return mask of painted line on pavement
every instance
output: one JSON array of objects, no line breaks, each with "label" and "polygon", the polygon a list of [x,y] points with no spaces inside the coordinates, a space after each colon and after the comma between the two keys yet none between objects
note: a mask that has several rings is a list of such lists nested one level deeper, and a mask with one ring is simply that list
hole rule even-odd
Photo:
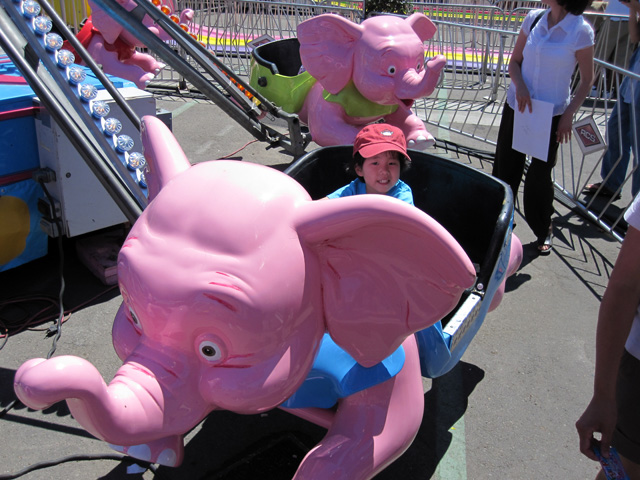
[{"label": "painted line on pavement", "polygon": [[[452,436],[450,445],[436,468],[436,475],[439,480],[467,480],[466,453],[466,440],[464,415],[462,415],[449,430]],[[444,399],[442,395],[438,395],[436,399],[436,412],[441,411],[445,408],[451,408],[451,399],[457,399],[461,402],[464,402],[464,395],[462,387],[463,381],[461,369],[454,369],[449,375],[455,374],[455,377],[446,382],[448,393]],[[450,140],[449,131],[445,129],[438,129],[438,135],[443,140]],[[448,97],[446,89],[440,88],[438,92],[437,99],[445,101]],[[452,115],[445,110],[441,117],[445,125],[451,122]]]},{"label": "painted line on pavement", "polygon": [[196,105],[196,102],[188,102],[190,103],[186,103],[175,109],[171,112],[172,116],[173,119],[186,111],[192,107]]}]

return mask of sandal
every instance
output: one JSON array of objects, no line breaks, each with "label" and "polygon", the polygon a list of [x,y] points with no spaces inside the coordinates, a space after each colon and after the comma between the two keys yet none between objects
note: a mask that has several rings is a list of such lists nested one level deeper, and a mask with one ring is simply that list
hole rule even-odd
[{"label": "sandal", "polygon": [[614,200],[618,200],[621,198],[621,194],[619,192],[617,195],[612,191],[606,187],[603,187],[601,182],[586,185],[583,191],[584,194],[593,195],[597,193],[602,196],[607,197],[615,197]]},{"label": "sandal", "polygon": [[552,228],[550,228],[548,233],[546,237],[542,239],[538,239],[538,251],[539,255],[549,255],[553,247],[553,237]]}]

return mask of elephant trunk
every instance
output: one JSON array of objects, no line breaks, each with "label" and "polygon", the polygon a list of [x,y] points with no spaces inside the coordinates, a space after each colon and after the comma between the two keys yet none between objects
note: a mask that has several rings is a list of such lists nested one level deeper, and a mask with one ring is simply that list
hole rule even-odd
[{"label": "elephant trunk", "polygon": [[125,363],[118,371],[112,382],[107,386],[99,373],[92,364],[78,357],[60,356],[48,360],[34,359],[23,364],[16,373],[14,387],[18,398],[30,408],[42,409],[62,400],[66,400],[73,416],[87,431],[101,439],[117,445],[134,445],[154,440],[179,431],[185,432],[183,422],[174,429],[166,419],[166,414],[174,402],[167,398],[166,393],[151,370],[133,362]]},{"label": "elephant trunk", "polygon": [[440,74],[446,63],[446,59],[442,54],[428,61],[425,65],[425,70],[419,73],[413,69],[409,69],[404,72],[402,79],[398,84],[398,89],[396,96],[403,99],[415,99],[430,95],[437,86],[440,78]]}]

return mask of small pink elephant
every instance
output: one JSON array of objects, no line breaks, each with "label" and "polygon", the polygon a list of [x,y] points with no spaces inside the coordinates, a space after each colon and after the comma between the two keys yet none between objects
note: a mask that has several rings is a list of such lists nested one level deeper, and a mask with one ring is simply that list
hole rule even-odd
[{"label": "small pink elephant", "polygon": [[[153,56],[137,51],[136,47],[146,47],[138,38],[127,30],[92,1],[88,0],[92,13],[78,34],[77,38],[96,62],[101,65],[106,73],[135,82],[138,88],[144,89],[153,78],[164,68],[165,64],[156,60]],[[145,15],[142,22],[149,30],[164,40],[169,40],[167,33],[156,25],[150,17]],[[180,14],[179,19],[180,23],[188,24],[193,19],[193,10],[185,9]],[[132,0],[118,0],[118,3],[128,11],[133,12],[138,5]],[[170,0],[167,9],[174,11]]]},{"label": "small pink elephant", "polygon": [[328,367],[340,356],[348,363],[347,377],[354,369],[385,371],[382,379],[338,397],[336,409],[296,408],[287,403],[288,410],[328,428],[327,436],[304,458],[294,479],[370,479],[408,449],[421,424],[424,403],[419,354],[413,333],[434,324],[455,307],[464,290],[475,282],[475,269],[462,248],[442,226],[417,208],[384,195],[367,195],[313,202],[301,185],[283,173],[261,165],[222,160],[191,165],[167,127],[155,117],[143,117],[143,147],[148,164],[149,204],[132,228],[118,257],[118,275],[123,302],[113,325],[113,343],[123,364],[109,385],[88,361],[70,356],[28,360],[15,374],[15,391],[23,404],[40,410],[65,398],[75,419],[92,434],[136,458],[173,467],[183,460],[183,435],[218,408],[251,415],[281,406],[310,381],[315,393],[322,368],[316,364],[329,340]]},{"label": "small pink elephant", "polygon": [[312,88],[300,113],[301,119],[308,125],[314,141],[322,146],[352,144],[361,126],[381,119],[402,129],[411,149],[425,149],[436,142],[422,121],[410,110],[414,100],[431,94],[437,85],[442,70],[446,63],[446,57],[439,55],[425,63],[425,41],[433,37],[438,29],[424,14],[416,13],[407,18],[385,15],[368,18],[359,25],[337,15],[324,14],[302,22],[297,29],[302,65],[317,82]]}]

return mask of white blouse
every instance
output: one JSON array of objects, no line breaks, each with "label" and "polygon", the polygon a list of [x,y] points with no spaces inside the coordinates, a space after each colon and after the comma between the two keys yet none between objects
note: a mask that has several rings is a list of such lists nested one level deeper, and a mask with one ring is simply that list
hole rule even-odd
[{"label": "white blouse", "polygon": [[[538,9],[529,12],[520,29],[528,36],[523,52],[523,59],[521,67],[522,76],[532,98],[554,104],[553,116],[560,115],[565,111],[570,102],[570,95],[571,79],[577,64],[576,52],[594,44],[594,32],[591,26],[582,16],[567,14],[564,19],[549,30],[547,19],[550,11],[546,11],[531,31],[531,26],[535,18],[544,10]],[[517,107],[515,84],[511,82],[507,94],[507,102],[514,111]]]}]

